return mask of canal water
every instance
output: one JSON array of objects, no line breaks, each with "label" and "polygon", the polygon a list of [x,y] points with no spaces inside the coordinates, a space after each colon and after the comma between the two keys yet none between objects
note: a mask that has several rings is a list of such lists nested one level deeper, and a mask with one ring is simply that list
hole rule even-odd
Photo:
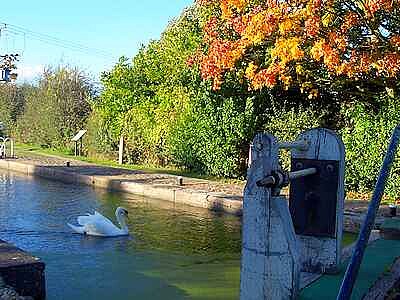
[{"label": "canal water", "polygon": [[[15,173],[0,170],[0,239],[10,242],[42,259],[46,265],[46,282],[48,299],[149,299],[237,299],[239,291],[240,241],[240,218],[231,215],[220,214],[184,206],[175,206],[171,203],[146,199],[129,195],[108,192],[84,186],[79,186],[25,176]],[[115,209],[119,206],[124,206],[129,212],[130,218],[128,225],[131,233],[130,237],[106,238],[85,237],[72,233],[65,223],[70,222],[74,223],[77,216],[96,210],[115,221]]]}]

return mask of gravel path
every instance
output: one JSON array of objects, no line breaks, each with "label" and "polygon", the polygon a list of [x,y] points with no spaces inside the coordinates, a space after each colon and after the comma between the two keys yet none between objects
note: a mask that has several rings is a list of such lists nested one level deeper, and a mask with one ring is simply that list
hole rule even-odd
[{"label": "gravel path", "polygon": [[[44,166],[49,166],[56,167],[61,170],[77,172],[77,173],[85,175],[106,176],[113,177],[128,181],[133,181],[149,184],[177,186],[177,176],[173,175],[156,173],[150,173],[138,170],[134,170],[112,167],[103,166],[85,162],[68,158],[62,158],[62,157],[23,152],[17,152],[17,160],[26,163]],[[214,192],[226,194],[232,196],[242,196],[244,184],[231,184],[215,181],[184,177],[183,178],[183,188],[185,188],[208,192]],[[70,167],[66,166],[66,162],[70,162]]]}]

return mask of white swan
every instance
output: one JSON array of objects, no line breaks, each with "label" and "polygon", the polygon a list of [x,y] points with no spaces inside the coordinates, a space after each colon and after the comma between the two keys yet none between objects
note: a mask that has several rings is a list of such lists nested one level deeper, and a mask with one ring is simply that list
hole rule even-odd
[{"label": "white swan", "polygon": [[104,237],[110,237],[127,235],[129,234],[128,229],[126,222],[126,218],[128,217],[128,211],[122,207],[118,207],[115,213],[117,220],[121,227],[121,228],[116,227],[110,220],[102,215],[96,211],[93,215],[89,214],[77,217],[77,221],[80,226],[75,226],[71,224],[67,223],[67,224],[71,229],[80,234]]}]

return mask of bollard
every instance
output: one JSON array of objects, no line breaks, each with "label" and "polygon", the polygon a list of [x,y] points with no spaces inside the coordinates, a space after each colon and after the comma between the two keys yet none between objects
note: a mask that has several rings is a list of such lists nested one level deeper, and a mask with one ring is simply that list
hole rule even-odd
[{"label": "bollard", "polygon": [[176,182],[178,186],[183,186],[183,177],[181,176],[177,176],[176,178]]},{"label": "bollard", "polygon": [[397,205],[389,205],[390,215],[392,217],[396,217],[397,213]]}]

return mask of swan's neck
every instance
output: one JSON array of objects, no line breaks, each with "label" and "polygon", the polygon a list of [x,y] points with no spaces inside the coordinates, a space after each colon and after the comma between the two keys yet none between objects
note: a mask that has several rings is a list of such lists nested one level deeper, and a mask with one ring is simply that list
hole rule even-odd
[{"label": "swan's neck", "polygon": [[123,217],[120,215],[116,215],[117,220],[120,225],[122,231],[125,231],[123,232],[128,233],[128,226],[127,226],[125,217]]}]

